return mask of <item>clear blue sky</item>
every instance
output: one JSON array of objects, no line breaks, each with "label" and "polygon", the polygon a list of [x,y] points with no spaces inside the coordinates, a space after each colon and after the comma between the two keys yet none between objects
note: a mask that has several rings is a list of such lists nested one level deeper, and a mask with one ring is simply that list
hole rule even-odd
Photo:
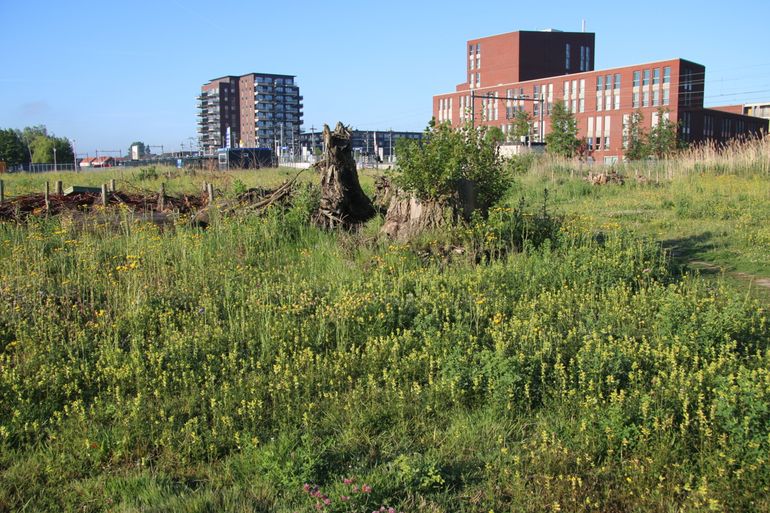
[{"label": "clear blue sky", "polygon": [[728,2],[681,0],[627,2],[596,0],[592,2],[432,1],[383,0],[378,2],[232,1],[163,0],[148,2],[0,0],[0,128],[17,128],[43,123],[56,135],[75,139],[78,153],[125,149],[136,139],[174,151],[196,134],[196,97],[203,83],[221,75],[266,72],[296,74],[304,100],[304,129],[340,120],[361,129],[421,130],[431,117],[431,95],[452,90],[464,79],[465,40],[515,30],[553,28],[578,31],[584,18],[589,31],[596,33],[596,69],[681,57],[706,65],[706,105],[718,105],[770,100],[770,37],[765,29],[770,15],[770,0],[735,0]]}]

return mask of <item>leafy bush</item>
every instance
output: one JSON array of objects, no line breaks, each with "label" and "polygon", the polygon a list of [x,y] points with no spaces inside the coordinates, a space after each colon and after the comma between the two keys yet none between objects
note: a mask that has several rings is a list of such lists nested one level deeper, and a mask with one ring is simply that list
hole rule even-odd
[{"label": "leafy bush", "polygon": [[159,178],[159,174],[155,166],[151,166],[146,168],[141,168],[136,176],[138,180],[144,181],[147,180],[155,180]]},{"label": "leafy bush", "polygon": [[488,137],[486,127],[475,128],[468,124],[459,129],[454,129],[447,123],[436,125],[432,123],[425,132],[425,140],[421,143],[405,139],[398,140],[398,169],[400,173],[396,178],[396,183],[404,189],[413,193],[421,199],[434,200],[446,199],[457,194],[461,180],[468,180],[474,182],[477,195],[478,206],[485,211],[503,197],[512,183],[512,176],[499,155],[495,134]]}]

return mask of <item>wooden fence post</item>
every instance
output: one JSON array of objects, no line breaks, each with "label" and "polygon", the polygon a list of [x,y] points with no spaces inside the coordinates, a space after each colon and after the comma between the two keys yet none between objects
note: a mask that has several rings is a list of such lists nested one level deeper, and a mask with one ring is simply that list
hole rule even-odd
[{"label": "wooden fence post", "polygon": [[1,205],[4,201],[4,181],[2,180],[0,180],[0,203]]},{"label": "wooden fence post", "polygon": [[49,182],[47,180],[45,183],[44,195],[46,210],[49,210],[50,206],[49,200],[50,186]]},{"label": "wooden fence post", "polygon": [[55,183],[55,194],[60,195],[64,194],[63,193],[63,181],[59,180],[58,179]]},{"label": "wooden fence post", "polygon": [[160,187],[158,203],[158,209],[162,211],[163,210],[165,210],[165,183],[161,183]]},{"label": "wooden fence post", "polygon": [[107,206],[107,197],[108,193],[107,188],[107,184],[102,184],[101,187],[101,202],[102,206]]},{"label": "wooden fence post", "polygon": [[214,197],[214,189],[213,184],[209,183],[207,185],[207,194],[209,199],[209,203],[213,203]]},{"label": "wooden fence post", "polygon": [[116,181],[114,178],[110,180],[110,191],[112,192],[116,192]]}]

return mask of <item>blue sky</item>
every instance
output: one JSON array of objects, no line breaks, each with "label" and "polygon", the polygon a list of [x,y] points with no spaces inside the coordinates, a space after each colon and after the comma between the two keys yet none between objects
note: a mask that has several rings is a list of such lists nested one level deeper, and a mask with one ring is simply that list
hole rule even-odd
[{"label": "blue sky", "polygon": [[431,95],[452,90],[464,77],[465,40],[515,30],[553,28],[578,31],[584,18],[589,31],[596,33],[596,69],[681,57],[706,65],[706,105],[718,105],[770,100],[770,42],[765,27],[770,11],[770,0],[606,2],[421,1],[383,0],[377,2],[261,1],[139,1],[127,2],[0,0],[0,129],[45,124],[50,132],[76,140],[77,153],[125,149],[134,139],[175,151],[196,135],[196,97],[203,83],[221,75],[263,72],[295,74],[304,98],[304,128],[341,121],[362,129],[421,130],[431,117]]}]

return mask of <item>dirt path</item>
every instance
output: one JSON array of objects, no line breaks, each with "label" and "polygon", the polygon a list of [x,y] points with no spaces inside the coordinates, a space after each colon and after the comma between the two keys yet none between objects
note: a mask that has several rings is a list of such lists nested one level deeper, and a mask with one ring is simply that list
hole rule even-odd
[{"label": "dirt path", "polygon": [[731,276],[742,281],[747,281],[755,285],[764,289],[770,290],[770,278],[766,278],[742,272],[727,270],[723,267],[713,263],[697,260],[690,260],[686,264],[695,269],[705,269],[711,271],[723,273],[726,275]]}]

